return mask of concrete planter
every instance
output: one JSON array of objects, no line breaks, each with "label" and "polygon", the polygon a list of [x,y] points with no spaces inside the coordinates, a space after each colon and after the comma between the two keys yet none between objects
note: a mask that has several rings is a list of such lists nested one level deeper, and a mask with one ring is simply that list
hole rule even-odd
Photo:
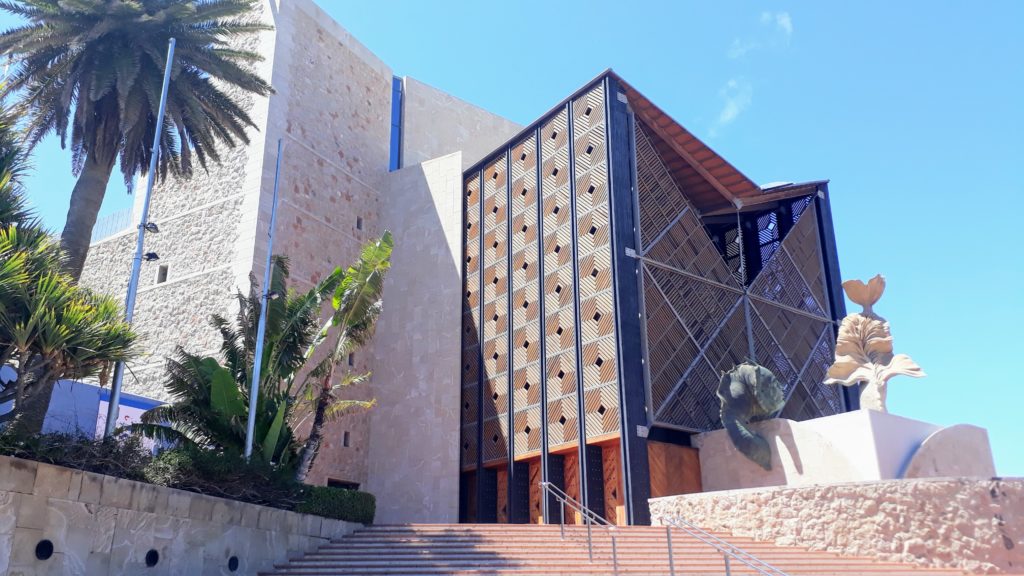
[{"label": "concrete planter", "polygon": [[[298,554],[312,551],[328,541],[348,534],[361,525],[229,500],[0,455],[0,573],[14,575],[120,575],[135,574],[158,575],[254,574]],[[52,555],[41,561],[36,555],[48,549],[52,544]]]}]

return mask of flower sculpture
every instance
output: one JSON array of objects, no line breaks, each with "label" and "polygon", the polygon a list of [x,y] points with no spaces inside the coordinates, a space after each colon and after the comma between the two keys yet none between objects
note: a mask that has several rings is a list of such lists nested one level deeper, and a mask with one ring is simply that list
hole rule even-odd
[{"label": "flower sculpture", "polygon": [[842,320],[837,340],[834,362],[827,372],[826,384],[841,384],[847,386],[864,384],[860,398],[860,408],[886,412],[886,390],[888,379],[900,374],[915,377],[925,376],[923,370],[906,354],[893,354],[893,343],[888,321],[873,312],[872,306],[880,299],[885,287],[884,276],[877,275],[866,283],[858,280],[848,280],[842,284],[849,299],[863,307],[862,312],[848,315]]}]

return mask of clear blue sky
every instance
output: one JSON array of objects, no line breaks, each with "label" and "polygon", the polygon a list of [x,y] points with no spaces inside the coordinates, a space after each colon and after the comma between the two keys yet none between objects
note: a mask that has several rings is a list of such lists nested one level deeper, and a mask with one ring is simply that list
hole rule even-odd
[{"label": "clear blue sky", "polygon": [[[939,424],[971,423],[988,428],[1000,475],[1024,477],[1024,378],[1019,367],[1024,359],[1024,241],[1024,65],[1024,2],[713,2],[518,1],[514,2],[320,2],[329,13],[402,76],[407,74],[518,122],[528,123],[606,67],[611,67],[757,182],[829,178],[843,277],[865,279],[879,272],[887,275],[888,290],[877,308],[892,324],[897,352],[909,353],[930,376],[921,380],[899,376],[890,383],[890,411]],[[51,228],[62,227],[71,185],[68,156],[51,140],[39,147],[31,196]],[[115,177],[103,213],[130,205],[122,184]]]}]

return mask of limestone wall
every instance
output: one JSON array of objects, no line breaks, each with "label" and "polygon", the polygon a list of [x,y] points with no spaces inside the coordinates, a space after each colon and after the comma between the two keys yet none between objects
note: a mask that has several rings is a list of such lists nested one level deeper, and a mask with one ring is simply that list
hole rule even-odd
[{"label": "limestone wall", "polygon": [[404,82],[402,151],[403,166],[413,166],[421,162],[457,151],[462,151],[462,168],[467,169],[519,132],[523,126],[496,115],[410,77],[405,77]]},{"label": "limestone wall", "polygon": [[976,573],[1024,573],[1024,479],[951,479],[947,478],[736,490],[675,496],[650,500],[652,523],[662,525],[665,519],[677,516],[708,529],[730,531],[737,536],[746,536],[783,545],[800,546],[846,555],[863,556],[935,567],[953,567]]},{"label": "limestone wall", "polygon": [[369,413],[371,424],[368,491],[385,496],[377,500],[379,522],[458,522],[459,390],[461,289],[461,156],[457,153],[392,173],[384,216],[394,233],[395,247],[384,291],[384,309],[378,324],[375,345],[374,393],[379,404]]},{"label": "limestone wall", "polygon": [[[40,463],[0,456],[0,574],[87,576],[138,574],[167,575],[230,574],[254,574],[292,556],[314,550],[323,544],[352,532],[360,525],[232,501]],[[36,546],[45,539],[53,544],[53,555],[47,560],[36,559]],[[159,556],[156,565],[148,568],[145,557],[153,550]],[[233,573],[228,567],[232,557],[239,563]]]}]

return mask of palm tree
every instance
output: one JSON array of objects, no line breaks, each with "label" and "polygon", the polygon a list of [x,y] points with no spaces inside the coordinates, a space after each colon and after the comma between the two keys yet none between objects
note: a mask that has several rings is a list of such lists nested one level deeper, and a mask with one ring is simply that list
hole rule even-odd
[{"label": "palm tree", "polygon": [[3,93],[17,96],[17,110],[26,122],[27,142],[30,148],[51,132],[59,136],[63,147],[70,136],[74,173],[78,176],[60,243],[66,254],[64,268],[75,280],[81,275],[95,221],[116,160],[126,184],[148,168],[169,38],[177,39],[164,131],[161,135],[158,162],[159,175],[191,176],[196,162],[205,169],[210,161],[219,161],[218,145],[248,144],[247,127],[256,127],[237,97],[245,93],[268,95],[272,87],[247,68],[262,58],[256,53],[241,47],[241,41],[250,34],[270,29],[251,14],[258,0],[2,0],[0,8],[26,20],[26,24],[0,33],[0,53],[17,62]]},{"label": "palm tree", "polygon": [[333,314],[320,332],[320,341],[326,340],[333,328],[333,344],[327,355],[308,373],[303,388],[302,397],[306,399],[313,415],[312,427],[301,451],[295,480],[304,482],[316,458],[323,436],[323,426],[328,421],[356,409],[371,408],[376,401],[347,400],[340,398],[340,393],[347,387],[366,381],[371,374],[344,373],[339,382],[334,382],[336,368],[344,362],[349,354],[366,343],[372,334],[381,310],[384,278],[389,268],[393,245],[391,232],[385,232],[380,239],[365,246],[357,263],[347,269],[332,298]]},{"label": "palm tree", "polygon": [[[128,427],[149,437],[185,445],[240,455],[244,448],[257,325],[261,310],[262,292],[254,277],[250,277],[249,294],[238,293],[239,311],[233,321],[219,315],[211,317],[211,324],[221,332],[223,362],[189,353],[180,348],[167,365],[166,389],[174,399],[173,403],[154,408],[142,415],[142,423]],[[278,296],[268,301],[266,329],[259,392],[257,399],[254,452],[267,463],[290,465],[294,450],[290,419],[295,400],[288,393],[296,374],[305,365],[307,352],[316,342],[320,329],[319,317],[324,299],[333,293],[341,278],[341,269],[337,270],[307,292],[299,294],[287,292],[288,262],[285,257],[274,257],[269,292]]]},{"label": "palm tree", "polygon": [[20,181],[28,166],[26,155],[16,136],[8,113],[0,110],[0,366],[13,365],[17,378],[0,389],[0,403],[13,402],[12,410],[0,416],[0,424],[14,423],[18,431],[30,434],[41,431],[55,382],[64,378],[84,378],[103,373],[115,362],[130,358],[136,336],[122,320],[123,312],[113,299],[97,295],[75,285],[70,277],[60,271],[60,249],[24,204]]}]

